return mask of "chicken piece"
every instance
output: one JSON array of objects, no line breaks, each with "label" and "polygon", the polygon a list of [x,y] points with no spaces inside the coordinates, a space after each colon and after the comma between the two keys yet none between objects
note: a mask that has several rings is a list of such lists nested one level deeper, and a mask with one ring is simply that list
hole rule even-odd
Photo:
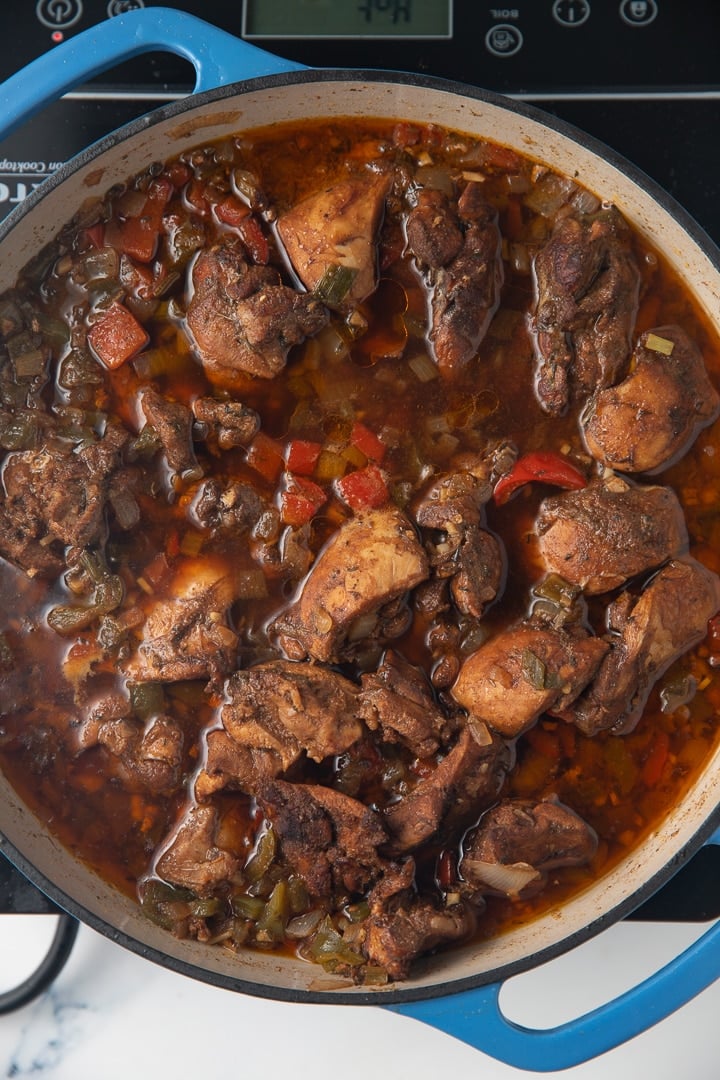
[{"label": "chicken piece", "polygon": [[389,849],[393,854],[406,853],[426,842],[436,833],[450,811],[457,822],[470,813],[475,819],[479,811],[497,797],[511,763],[511,755],[505,743],[491,735],[485,725],[472,723],[462,730],[455,745],[432,773],[421,779],[411,791],[385,809],[384,818],[387,829],[392,839]]},{"label": "chicken piece", "polygon": [[230,880],[240,867],[240,861],[234,854],[218,847],[216,838],[219,821],[217,810],[210,806],[189,805],[178,826],[173,827],[169,844],[160,846],[162,853],[157,861],[155,869],[158,876],[168,882],[189,889],[198,896],[209,896],[215,887]]},{"label": "chicken piece", "polygon": [[377,234],[382,221],[385,197],[391,182],[391,176],[367,173],[362,176],[338,183],[306,198],[280,217],[277,222],[277,230],[297,275],[309,291],[316,289],[326,272],[335,267],[345,268],[354,275],[348,291],[334,306],[344,311],[362,301],[375,290],[377,283]]},{"label": "chicken piece", "polygon": [[663,486],[633,484],[621,477],[613,476],[608,479],[593,482],[584,489],[564,492],[546,498],[541,504],[535,526],[539,541],[540,554],[548,571],[554,572],[589,595],[609,591],[621,585],[631,577],[655,567],[685,550],[688,542],[683,511],[673,491]]},{"label": "chicken piece", "polygon": [[[425,531],[423,536],[435,576],[450,579],[451,595],[459,611],[464,615],[480,618],[489,604],[496,598],[501,588],[505,572],[505,557],[498,538],[485,529],[482,508],[492,495],[491,479],[492,458],[479,458],[466,463],[466,467],[437,478],[413,503],[411,509],[417,523]],[[434,530],[440,533],[439,539],[427,530]]]},{"label": "chicken piece", "polygon": [[326,662],[338,660],[348,639],[352,640],[354,626],[362,625],[364,638],[369,636],[368,618],[424,580],[429,573],[427,559],[410,523],[399,509],[389,506],[359,513],[342,525],[318,556],[304,584],[300,597],[272,626],[273,631],[294,642],[315,659]]},{"label": "chicken piece", "polygon": [[170,582],[167,598],[147,600],[147,618],[142,628],[142,639],[136,651],[123,666],[124,673],[131,682],[159,681],[170,682],[188,679],[214,678],[231,670],[234,666],[237,637],[228,624],[227,615],[234,599],[232,572],[222,559],[206,557],[184,560]]},{"label": "chicken piece", "polygon": [[466,659],[451,690],[452,697],[473,717],[483,721],[494,731],[508,738],[514,738],[531,726],[543,712],[562,710],[579,695],[593,677],[609,647],[601,638],[587,635],[578,628],[572,632],[528,620],[497,634]]},{"label": "chicken piece", "polygon": [[156,716],[144,731],[142,726],[128,718],[107,719],[100,727],[97,736],[97,743],[106,747],[118,760],[111,766],[111,770],[129,790],[158,792],[171,791],[179,780],[184,740],[181,729],[168,716]]},{"label": "chicken piece", "polygon": [[317,665],[276,660],[233,673],[227,685],[228,702],[220,712],[224,728],[238,744],[249,749],[272,750],[278,755],[285,771],[298,759],[303,751],[313,760],[318,762],[344,752],[363,735],[364,727],[358,716],[357,686],[337,672]]},{"label": "chicken piece", "polygon": [[633,730],[641,716],[652,686],[675,660],[704,638],[707,625],[720,606],[720,578],[693,559],[672,561],[656,575],[637,599],[627,596],[622,597],[612,605],[608,616],[610,624],[620,632],[587,690],[562,716],[573,721],[585,735],[594,735],[599,731],[612,728],[615,733],[625,733]]},{"label": "chicken piece", "polygon": [[412,963],[416,958],[440,946],[461,941],[471,937],[477,928],[479,910],[477,906],[464,901],[440,907],[429,898],[408,894],[386,911],[372,912],[364,924],[363,950],[369,961],[385,970],[392,981],[406,979]]},{"label": "chicken piece", "polygon": [[154,715],[143,724],[134,716],[131,702],[124,693],[108,693],[97,700],[79,725],[74,717],[69,734],[69,743],[78,754],[98,746],[103,746],[112,758],[107,764],[108,775],[119,780],[127,789],[134,791],[169,792],[178,783],[183,758],[184,738],[182,730],[172,718],[163,714]]},{"label": "chicken piece", "polygon": [[613,208],[588,217],[563,217],[557,223],[549,240],[536,256],[535,265],[538,298],[534,319],[537,373],[536,390],[542,408],[550,415],[562,415],[571,402],[613,384],[624,374],[630,355],[631,339],[638,306],[640,275],[627,227],[618,211]]},{"label": "chicken piece", "polygon": [[106,527],[105,512],[112,479],[120,465],[120,450],[129,436],[125,430],[108,424],[105,437],[93,444],[63,451],[57,442],[51,450],[46,447],[8,454],[4,461],[0,494],[0,554],[17,564],[31,576],[37,574],[48,576],[58,574],[65,567],[64,546],[88,548],[105,539]]},{"label": "chicken piece", "polygon": [[331,820],[333,833],[333,845],[327,853],[336,882],[343,888],[352,893],[362,892],[375,880],[388,864],[378,853],[378,849],[384,845],[387,838],[381,817],[375,809],[335,789],[321,785],[305,785],[303,790],[321,807]]},{"label": "chicken piece", "polygon": [[[589,452],[604,465],[623,472],[653,472],[669,464],[687,450],[701,429],[714,420],[720,407],[720,398],[710,381],[699,349],[680,326],[663,326],[643,334],[636,345],[630,374],[620,383],[596,394],[584,421],[584,436]],[[660,348],[651,347],[655,342]]]},{"label": "chicken piece", "polygon": [[426,675],[422,669],[414,666],[392,650],[388,650],[376,672],[364,674],[361,678],[362,687],[359,697],[361,713],[370,730],[381,729],[384,741],[391,743],[398,742],[406,746],[419,758],[428,758],[437,751],[448,723],[445,715],[435,702]]},{"label": "chicken piece", "polygon": [[239,744],[222,728],[208,732],[206,738],[206,748],[203,768],[197,774],[194,786],[195,797],[199,801],[207,800],[214,793],[225,788],[236,789],[253,795],[262,781],[276,777],[284,770],[281,756],[274,749],[247,747]]},{"label": "chicken piece", "polygon": [[215,533],[219,531],[230,531],[236,536],[252,529],[267,511],[267,503],[251,483],[233,480],[224,485],[215,479],[206,479],[198,486],[196,495],[192,503],[192,511],[199,524]]},{"label": "chicken piece", "polygon": [[447,378],[455,378],[477,352],[498,306],[504,275],[501,253],[501,237],[495,209],[485,200],[480,184],[474,181],[467,184],[460,196],[455,210],[445,196],[436,192],[422,192],[418,198],[418,204],[408,215],[407,233],[409,248],[426,268],[432,290],[430,339],[440,373]]},{"label": "chicken piece", "polygon": [[237,401],[224,401],[209,397],[199,397],[192,402],[192,412],[197,422],[205,428],[206,433],[198,437],[212,437],[221,451],[248,445],[260,429],[260,417],[255,410]]},{"label": "chicken piece", "polygon": [[164,449],[168,465],[173,472],[181,475],[187,473],[199,473],[199,469],[192,443],[192,414],[189,408],[181,403],[171,401],[152,387],[145,387],[140,396],[140,404],[143,414],[160,439]]},{"label": "chicken piece", "polygon": [[372,809],[346,795],[320,785],[294,784],[279,780],[262,783],[257,794],[258,802],[278,837],[281,855],[304,880],[312,895],[326,898],[336,889],[354,892],[367,888],[388,863],[378,855],[377,848],[384,843],[386,836],[379,814]]},{"label": "chicken piece", "polygon": [[449,263],[458,255],[463,246],[464,236],[456,210],[445,193],[437,189],[423,188],[418,192],[416,204],[408,215],[406,223],[406,233],[408,245],[417,260],[422,264],[433,270],[437,270]]},{"label": "chicken piece", "polygon": [[466,835],[459,870],[465,880],[486,893],[524,898],[538,892],[544,884],[545,872],[556,867],[587,865],[597,850],[598,838],[594,830],[570,808],[554,799],[539,801],[517,799],[503,801],[485,813],[478,826]]},{"label": "chicken piece", "polygon": [[248,265],[238,242],[224,241],[201,253],[194,265],[192,275],[194,293],[187,310],[186,321],[204,369],[211,381],[231,387],[240,373],[270,379],[283,370],[290,348],[316,332],[328,322],[329,312],[316,298],[283,285],[278,271],[268,266]]}]

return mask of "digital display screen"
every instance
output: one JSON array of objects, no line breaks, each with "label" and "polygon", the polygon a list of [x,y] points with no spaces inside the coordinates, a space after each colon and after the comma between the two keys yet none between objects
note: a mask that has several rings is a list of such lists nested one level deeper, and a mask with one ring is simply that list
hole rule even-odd
[{"label": "digital display screen", "polygon": [[247,39],[260,38],[449,38],[452,34],[452,0],[244,0],[242,36]]}]

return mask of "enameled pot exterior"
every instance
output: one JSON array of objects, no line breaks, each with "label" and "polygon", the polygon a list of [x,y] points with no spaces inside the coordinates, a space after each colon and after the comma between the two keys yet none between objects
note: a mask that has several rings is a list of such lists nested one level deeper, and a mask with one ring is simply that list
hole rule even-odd
[{"label": "enameled pot exterior", "polygon": [[[720,311],[720,259],[715,247],[695,223],[648,179],[589,138],[535,110],[479,90],[428,78],[372,72],[298,70],[213,89],[159,110],[102,141],[56,173],[1,227],[0,292],[12,285],[19,271],[81,206],[138,171],[196,145],[267,124],[316,117],[349,116],[382,117],[437,124],[504,143],[572,177],[616,206],[686,281],[708,318],[716,322]],[[497,982],[580,942],[635,908],[664,882],[720,824],[720,747],[679,805],[620,865],[581,895],[526,926],[485,943],[469,945],[420,962],[406,984],[363,989],[290,956],[249,951],[239,956],[174,938],[147,921],[133,902],[119,895],[78,862],[38,822],[0,775],[0,845],[26,874],[67,909],[107,935],[157,961],[227,988],[292,1000],[350,1003],[400,1003]]]}]

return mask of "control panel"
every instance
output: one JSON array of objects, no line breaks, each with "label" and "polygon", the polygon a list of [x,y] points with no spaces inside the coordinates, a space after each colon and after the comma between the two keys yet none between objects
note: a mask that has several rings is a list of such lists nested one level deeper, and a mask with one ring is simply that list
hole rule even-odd
[{"label": "control panel", "polygon": [[[696,0],[684,4],[674,0],[519,0],[512,4],[487,4],[474,0],[189,0],[154,4],[149,0],[18,0],[1,5],[0,26],[5,41],[13,43],[0,56],[0,79],[84,29],[133,9],[164,6],[191,13],[281,56],[318,67],[367,67],[428,73],[505,92],[531,96],[584,93],[661,93],[669,90],[708,91],[720,89],[717,43],[720,39],[720,3],[716,0]],[[189,63],[173,55],[164,53],[134,60],[94,80],[97,88],[186,93],[194,81]]]}]

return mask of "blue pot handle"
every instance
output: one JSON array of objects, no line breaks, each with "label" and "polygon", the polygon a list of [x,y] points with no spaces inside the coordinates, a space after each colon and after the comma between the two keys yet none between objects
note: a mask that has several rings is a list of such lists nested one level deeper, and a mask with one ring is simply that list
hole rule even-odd
[{"label": "blue pot handle", "polygon": [[[502,984],[498,983],[443,997],[387,1007],[392,1011],[426,1023],[508,1065],[529,1071],[546,1072],[567,1069],[592,1059],[622,1044],[666,1018],[720,978],[720,924],[719,920],[697,941],[672,961],[637,986],[602,1006],[574,1020],[551,1029],[531,1029],[508,1020],[501,1011],[499,1001]],[[706,842],[720,846],[720,828]]]},{"label": "blue pot handle", "polygon": [[194,66],[196,76],[195,93],[244,79],[302,69],[303,65],[270,54],[192,15],[164,8],[145,8],[107,19],[67,40],[32,62],[0,86],[0,139],[4,138],[45,106],[102,72],[137,55],[150,52],[170,52],[189,60]]}]

